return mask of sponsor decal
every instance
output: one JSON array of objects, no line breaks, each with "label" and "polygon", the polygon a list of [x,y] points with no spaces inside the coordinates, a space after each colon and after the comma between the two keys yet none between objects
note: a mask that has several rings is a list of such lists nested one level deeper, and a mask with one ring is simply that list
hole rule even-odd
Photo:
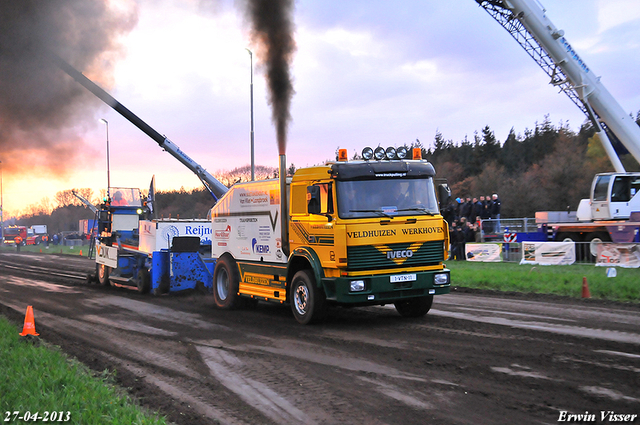
[{"label": "sponsor decal", "polygon": [[207,225],[198,225],[194,226],[190,225],[187,225],[185,229],[185,234],[187,235],[202,236],[210,235],[211,233],[211,227]]},{"label": "sponsor decal", "polygon": [[375,174],[376,177],[380,178],[385,178],[392,177],[390,178],[399,177],[405,177],[407,173],[405,172],[397,172],[393,173],[381,173]]},{"label": "sponsor decal", "polygon": [[217,245],[220,246],[226,247],[227,246],[227,242],[218,242]]},{"label": "sponsor decal", "polygon": [[383,230],[361,231],[351,232],[347,232],[348,239],[349,238],[355,239],[360,238],[370,238],[377,237],[392,236],[396,236],[396,229],[385,229]]},{"label": "sponsor decal", "polygon": [[411,235],[434,234],[438,234],[443,233],[443,231],[442,227],[427,227],[423,228],[416,228],[404,229],[403,227],[402,231],[404,235]]},{"label": "sponsor decal", "polygon": [[164,241],[171,242],[173,238],[173,237],[180,236],[180,234],[179,230],[176,226],[172,225],[170,225],[165,228],[162,233],[162,237]]},{"label": "sponsor decal", "polygon": [[269,195],[264,191],[257,190],[255,191],[244,191],[239,194],[239,201],[241,206],[264,205],[269,204]]},{"label": "sponsor decal", "polygon": [[560,40],[561,43],[565,48],[570,57],[571,57],[576,61],[578,65],[585,73],[589,73],[589,69],[583,61],[564,37],[563,36]]},{"label": "sponsor decal", "polygon": [[231,231],[231,225],[227,225],[227,227],[223,230],[216,230],[215,233],[215,238],[218,239],[229,239],[229,238]]},{"label": "sponsor decal", "polygon": [[214,221],[216,223],[226,223],[227,221],[227,219],[225,218],[215,218]]},{"label": "sponsor decal", "polygon": [[269,279],[264,277],[257,276],[246,274],[245,274],[244,278],[244,282],[250,284],[264,285],[268,286],[270,283]]},{"label": "sponsor decal", "polygon": [[152,230],[154,230],[155,226],[154,224],[150,223],[142,223],[142,231],[143,235],[153,235]]},{"label": "sponsor decal", "polygon": [[261,241],[269,241],[271,237],[271,231],[269,226],[267,225],[263,225],[258,227],[258,235]]},{"label": "sponsor decal", "polygon": [[265,244],[259,244],[256,238],[252,238],[252,248],[254,253],[267,255],[270,254],[270,249],[269,245]]},{"label": "sponsor decal", "polygon": [[408,258],[412,257],[414,253],[413,252],[412,250],[398,250],[394,251],[388,251],[387,254],[387,259],[404,258]]},{"label": "sponsor decal", "polygon": [[118,251],[115,247],[111,247],[98,243],[96,246],[96,263],[106,265],[113,268],[117,268]]},{"label": "sponsor decal", "polygon": [[253,222],[251,223],[259,221],[258,220],[257,218],[253,217],[251,218],[241,218],[238,220],[242,223]]}]

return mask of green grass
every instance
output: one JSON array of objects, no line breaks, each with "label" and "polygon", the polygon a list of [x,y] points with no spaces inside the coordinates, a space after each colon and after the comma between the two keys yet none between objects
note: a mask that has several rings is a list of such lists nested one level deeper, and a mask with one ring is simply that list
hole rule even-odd
[{"label": "green grass", "polygon": [[[48,249],[44,244],[37,245],[21,246],[20,248],[20,252],[25,252],[57,254],[74,255],[80,255],[88,257],[90,245],[78,246],[66,246],[50,244]],[[16,252],[16,246],[0,246],[0,252]]]},{"label": "green grass", "polygon": [[[124,391],[115,385],[111,374],[106,371],[98,376],[94,376],[86,366],[65,356],[61,351],[40,341],[37,337],[20,337],[18,328],[0,315],[0,368],[3,377],[0,381],[0,422],[7,420],[7,412],[34,413],[38,411],[42,417],[45,411],[69,413],[70,421],[57,423],[80,424],[166,424],[165,419],[142,409],[134,404]],[[23,421],[14,421],[11,414],[7,423],[27,423]],[[44,422],[40,419],[29,423]]]},{"label": "green grass", "polygon": [[630,302],[640,302],[640,269],[616,268],[617,276],[609,278],[606,274],[607,268],[590,265],[539,266],[521,265],[514,263],[481,263],[449,260],[445,263],[451,271],[452,286],[505,291],[552,294],[580,298],[582,294],[583,277],[586,277],[590,293],[592,298]]}]

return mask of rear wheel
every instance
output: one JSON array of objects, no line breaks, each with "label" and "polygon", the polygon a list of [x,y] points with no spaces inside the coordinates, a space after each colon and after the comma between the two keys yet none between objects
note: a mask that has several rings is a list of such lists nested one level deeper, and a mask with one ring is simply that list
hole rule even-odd
[{"label": "rear wheel", "polygon": [[103,286],[108,286],[110,285],[109,276],[109,272],[110,268],[107,266],[103,264],[97,264],[96,267],[96,273],[99,284]]},{"label": "rear wheel", "polygon": [[214,278],[213,293],[216,306],[223,309],[231,309],[237,307],[239,300],[238,292],[239,286],[239,275],[238,268],[235,262],[228,257],[223,257],[217,261],[214,273]]},{"label": "rear wheel", "polygon": [[137,277],[137,289],[139,293],[144,294],[148,293],[150,290],[150,277],[149,272],[145,269],[139,269]]},{"label": "rear wheel", "polygon": [[421,317],[427,314],[432,306],[433,300],[433,295],[423,296],[424,297],[413,298],[401,301],[395,302],[394,305],[399,314],[404,317]]},{"label": "rear wheel", "polygon": [[300,270],[294,275],[290,289],[290,296],[291,308],[294,316],[299,323],[305,325],[314,322],[321,321],[326,315],[327,306],[326,305],[326,296],[323,289],[318,287],[312,272],[309,270]]}]

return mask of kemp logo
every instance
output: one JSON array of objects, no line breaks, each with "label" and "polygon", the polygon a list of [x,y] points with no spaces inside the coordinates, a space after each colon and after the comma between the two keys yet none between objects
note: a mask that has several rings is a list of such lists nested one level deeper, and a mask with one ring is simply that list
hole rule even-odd
[{"label": "kemp logo", "polygon": [[252,248],[254,253],[263,254],[270,254],[270,250],[269,245],[262,244],[258,244],[256,238],[252,238]]},{"label": "kemp logo", "polygon": [[399,250],[395,251],[388,251],[387,254],[387,259],[411,258],[413,255],[413,251],[411,250]]},{"label": "kemp logo", "polygon": [[231,226],[229,225],[224,229],[226,230],[216,230],[215,233],[215,238],[218,239],[229,239],[229,238],[231,231]]}]

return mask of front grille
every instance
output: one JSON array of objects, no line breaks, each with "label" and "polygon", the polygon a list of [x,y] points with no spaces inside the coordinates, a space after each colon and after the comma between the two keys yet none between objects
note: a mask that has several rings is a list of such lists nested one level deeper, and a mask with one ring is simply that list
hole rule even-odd
[{"label": "front grille", "polygon": [[412,253],[412,257],[389,258],[388,252],[405,252],[411,248],[412,243],[401,243],[385,245],[365,246],[357,246],[347,247],[347,270],[351,271],[360,270],[366,270],[390,268],[403,268],[436,265],[444,260],[443,240],[439,241],[431,241],[425,242],[417,248],[411,249]]}]

